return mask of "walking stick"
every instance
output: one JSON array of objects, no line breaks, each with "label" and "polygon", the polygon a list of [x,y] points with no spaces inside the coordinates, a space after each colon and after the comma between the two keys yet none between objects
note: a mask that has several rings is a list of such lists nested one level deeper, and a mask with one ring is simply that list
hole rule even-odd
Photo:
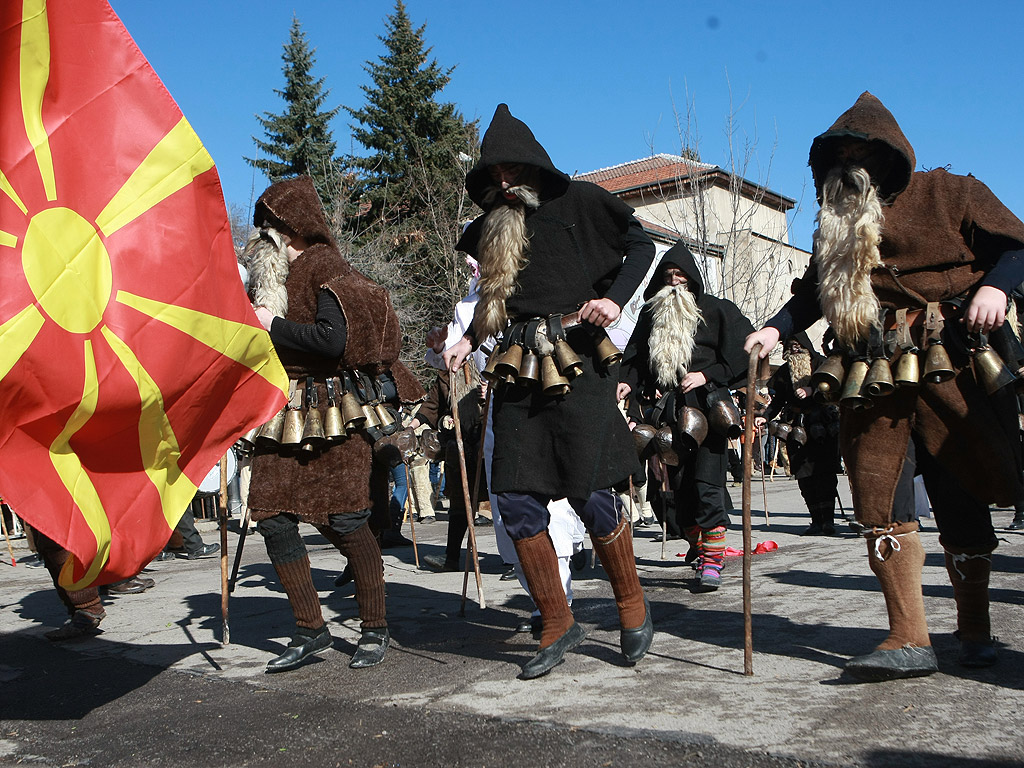
[{"label": "walking stick", "polygon": [[[472,495],[472,503],[474,510],[479,508],[479,500],[482,468],[486,438],[487,423],[492,397],[492,387],[488,385],[482,416],[482,427],[478,453],[476,459],[474,485]],[[469,559],[468,554],[464,570],[464,579],[460,610],[460,615],[464,616],[467,597],[469,573]],[[479,572],[479,558],[475,559],[477,572]],[[500,512],[492,508],[492,517]],[[473,546],[475,551],[475,542]]]},{"label": "walking stick", "polygon": [[665,560],[665,553],[667,538],[668,496],[667,495],[669,490],[667,465],[663,462],[660,456],[656,459],[661,469],[662,513],[662,525],[661,560]]},{"label": "walking stick", "polygon": [[[467,518],[469,538],[469,551],[468,555],[472,557],[473,561],[478,593],[478,602],[482,610],[487,607],[483,592],[475,532],[475,508],[470,498],[467,468],[465,460],[465,451],[462,436],[454,376],[458,373],[453,371],[450,376],[449,397],[459,458],[459,464],[462,482],[462,488]],[[468,384],[469,376],[469,370],[463,366],[464,375]],[[465,598],[459,612],[464,616]],[[464,578],[464,582],[468,580],[468,569],[467,574]]]},{"label": "walking stick", "polygon": [[775,482],[774,481],[775,470],[777,465],[777,460],[779,453],[779,439],[776,437],[773,450],[773,454],[771,464],[771,471],[770,478],[771,482]]},{"label": "walking stick", "polygon": [[228,576],[227,501],[227,454],[220,459],[220,493],[218,503],[218,514],[220,529],[220,540],[221,554],[220,561],[221,583],[222,642],[225,646],[230,644],[230,634],[228,612]]},{"label": "walking stick", "polygon": [[236,583],[242,555],[246,539],[251,517],[250,511],[247,505],[241,524],[241,528],[230,577],[228,581],[228,592],[232,594]]},{"label": "walking stick", "polygon": [[2,508],[0,508],[0,524],[6,543],[9,554],[10,554],[12,567],[16,567],[16,560],[11,543]]},{"label": "walking stick", "polygon": [[414,555],[415,568],[419,569],[420,565],[418,554],[418,548],[415,529],[415,525],[411,511],[411,489],[409,477],[408,465],[403,457],[402,463],[405,475],[406,485],[406,496],[403,515],[408,519],[412,536]]},{"label": "walking stick", "polygon": [[[751,571],[752,546],[751,523],[751,489],[753,452],[751,448],[753,442],[754,418],[753,412],[754,397],[746,397],[745,440],[746,451],[743,458],[743,484],[742,501],[743,523],[743,550],[742,573],[744,628],[744,675],[753,676],[751,594]],[[748,364],[748,390],[752,387],[756,379],[761,344],[755,344],[750,353]]]},{"label": "walking stick", "polygon": [[[763,495],[765,519],[765,524],[767,528],[769,525],[769,515],[767,499],[766,484],[762,465],[761,472],[761,482]],[[765,442],[766,442],[766,433],[761,436],[761,449],[760,453],[762,462],[763,462]]]}]

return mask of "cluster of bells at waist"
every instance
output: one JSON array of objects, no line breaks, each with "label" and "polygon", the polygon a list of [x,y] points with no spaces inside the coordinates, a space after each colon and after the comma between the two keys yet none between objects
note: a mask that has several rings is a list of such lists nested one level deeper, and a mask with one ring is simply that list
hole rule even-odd
[{"label": "cluster of bells at waist", "polygon": [[[502,383],[528,385],[539,383],[544,394],[550,396],[565,395],[571,388],[570,380],[583,373],[583,362],[564,338],[557,338],[553,343],[553,354],[538,354],[533,348],[512,342],[504,352],[498,346],[491,354],[481,376],[491,384]],[[596,342],[596,358],[602,366],[607,367],[619,361],[623,354],[603,332]]]},{"label": "cluster of bells at waist", "polygon": [[[814,399],[821,404],[836,403],[855,409],[871,408],[873,399],[889,395],[899,388],[917,387],[923,384],[938,384],[952,379],[956,373],[942,341],[932,341],[925,352],[923,366],[919,350],[905,350],[892,367],[888,359],[881,357],[870,361],[860,358],[847,362],[846,356],[841,353],[834,353],[812,374],[811,383]],[[989,396],[1008,384],[1022,383],[992,348],[986,344],[972,350],[971,356],[976,379]]]}]

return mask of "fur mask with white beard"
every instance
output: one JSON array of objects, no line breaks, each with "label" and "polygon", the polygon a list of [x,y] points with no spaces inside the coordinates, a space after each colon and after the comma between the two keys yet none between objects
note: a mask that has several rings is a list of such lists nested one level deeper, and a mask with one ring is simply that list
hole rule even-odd
[{"label": "fur mask with white beard", "polygon": [[518,274],[527,262],[529,242],[525,219],[525,207],[536,208],[541,204],[535,188],[522,184],[511,187],[506,191],[515,195],[515,200],[508,200],[501,189],[496,186],[487,191],[486,204],[496,203],[483,222],[478,250],[479,274],[477,289],[480,298],[474,313],[473,326],[477,338],[483,340],[496,335],[507,326],[506,300],[515,291]]},{"label": "fur mask with white beard", "polygon": [[288,309],[288,298],[286,284],[289,273],[290,264],[286,245],[280,233],[272,228],[263,228],[253,233],[243,251],[241,262],[249,271],[249,291],[253,304],[257,306],[264,306],[276,316],[285,317]]},{"label": "fur mask with white beard", "polygon": [[651,367],[659,387],[665,392],[678,386],[688,371],[695,345],[695,336],[698,325],[703,319],[695,297],[685,285],[670,286],[666,285],[647,301],[652,315],[652,329],[649,341]]},{"label": "fur mask with white beard", "polygon": [[812,374],[812,366],[811,355],[809,351],[802,347],[796,351],[784,350],[783,354],[783,358],[789,365],[789,373],[794,391],[799,388],[804,387],[809,387]]},{"label": "fur mask with white beard", "polygon": [[862,167],[832,168],[823,186],[822,205],[817,217],[818,227],[814,234],[814,256],[819,276],[818,297],[825,318],[831,325],[840,343],[851,349],[869,338],[871,327],[878,327],[879,302],[872,289],[870,278],[873,269],[882,265],[879,249],[883,215],[876,188],[872,185],[869,173]]}]

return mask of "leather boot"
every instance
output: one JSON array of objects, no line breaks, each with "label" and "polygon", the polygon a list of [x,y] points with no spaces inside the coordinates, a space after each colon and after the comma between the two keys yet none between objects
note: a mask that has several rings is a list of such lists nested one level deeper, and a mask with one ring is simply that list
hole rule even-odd
[{"label": "leather boot", "polygon": [[991,666],[997,662],[997,653],[991,633],[988,589],[991,566],[991,554],[994,548],[959,548],[944,546],[946,568],[953,588],[957,611],[958,628],[956,635],[960,642],[959,663],[965,667],[980,668]]},{"label": "leather boot", "polygon": [[317,592],[312,581],[308,556],[304,555],[299,559],[283,563],[274,563],[275,570],[288,598],[296,620],[296,630],[285,652],[268,662],[266,671],[270,673],[286,671],[297,667],[308,657],[331,646],[333,640],[324,622]]},{"label": "leather boot", "polygon": [[585,632],[574,620],[559,575],[558,560],[551,540],[546,530],[536,535],[515,541],[516,552],[531,595],[540,612],[543,626],[541,636],[539,653],[524,666],[520,678],[532,679],[545,674],[562,661],[566,653],[579,645],[585,637]]},{"label": "leather boot", "polygon": [[1020,530],[1024,529],[1024,504],[1015,504],[1015,513],[1013,519],[1007,526],[1007,530]]},{"label": "leather boot", "polygon": [[884,531],[877,529],[868,535],[867,540],[870,567],[878,579],[886,602],[890,629],[889,636],[873,652],[851,659],[844,667],[851,675],[861,680],[876,681],[929,675],[937,671],[937,663],[928,633],[924,610],[921,581],[924,553],[917,530],[919,524],[911,522],[892,525]]},{"label": "leather boot", "polygon": [[626,521],[622,521],[610,535],[603,537],[591,535],[593,544],[609,578],[613,590],[620,619],[620,647],[627,662],[635,663],[641,659],[649,649],[653,638],[653,627],[648,603],[645,598],[637,575],[631,535]]}]

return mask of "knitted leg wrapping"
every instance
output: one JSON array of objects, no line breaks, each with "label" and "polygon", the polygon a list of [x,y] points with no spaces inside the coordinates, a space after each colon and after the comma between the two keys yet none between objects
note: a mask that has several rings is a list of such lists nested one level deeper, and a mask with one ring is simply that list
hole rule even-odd
[{"label": "knitted leg wrapping", "polygon": [[68,612],[69,616],[74,614],[76,610],[83,610],[98,619],[105,617],[105,612],[101,604],[98,589],[94,587],[68,592],[59,583],[59,575],[64,565],[70,556],[69,552],[55,542],[39,532],[35,532],[35,541],[38,553],[41,557],[50,575],[58,595]]},{"label": "knitted leg wrapping", "polygon": [[624,520],[612,533],[604,537],[591,535],[592,542],[608,575],[614,594],[622,628],[633,629],[642,625],[646,616],[643,592],[637,575],[631,535],[627,529],[628,523]]},{"label": "knitted leg wrapping", "polygon": [[726,529],[723,525],[712,529],[701,530],[701,546],[703,561],[702,568],[703,572],[713,571],[720,573],[724,565],[724,554],[726,546]]},{"label": "knitted leg wrapping", "polygon": [[351,533],[332,539],[332,543],[344,554],[353,570],[357,600],[361,622],[361,629],[377,629],[387,627],[385,598],[385,588],[381,553],[376,539],[367,525],[363,525]]},{"label": "knitted leg wrapping", "polygon": [[559,576],[558,559],[549,535],[546,530],[531,537],[514,541],[516,552],[531,595],[541,614],[543,626],[540,642],[540,649],[546,648],[565,634],[574,622]]},{"label": "knitted leg wrapping", "polygon": [[310,629],[319,629],[324,623],[318,595],[312,581],[308,556],[304,554],[301,558],[285,563],[275,563],[274,566],[280,581],[288,597],[298,627]]},{"label": "knitted leg wrapping", "polygon": [[884,530],[874,529],[868,534],[867,543],[870,567],[878,579],[885,599],[889,619],[890,633],[886,640],[878,646],[878,650],[891,650],[909,645],[926,648],[930,644],[923,602],[921,574],[925,556],[917,530],[917,522],[892,525]]},{"label": "knitted leg wrapping", "polygon": [[947,548],[945,552],[945,565],[953,588],[957,611],[958,635],[961,640],[988,643],[991,639],[988,586],[991,569],[991,551],[957,551]]}]

